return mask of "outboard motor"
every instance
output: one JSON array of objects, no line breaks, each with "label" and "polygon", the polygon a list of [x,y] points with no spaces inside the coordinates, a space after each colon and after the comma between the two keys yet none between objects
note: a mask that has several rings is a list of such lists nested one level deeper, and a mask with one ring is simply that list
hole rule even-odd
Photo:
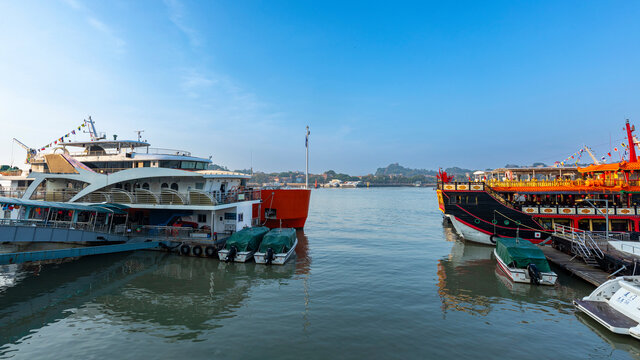
[{"label": "outboard motor", "polygon": [[532,263],[531,263],[527,265],[527,270],[529,275],[531,279],[531,283],[536,284],[534,285],[539,285],[541,279],[541,275],[539,270],[538,270],[536,265]]},{"label": "outboard motor", "polygon": [[266,252],[265,258],[267,266],[268,264],[269,266],[272,262],[274,258],[274,252],[272,248],[270,247],[269,247]]},{"label": "outboard motor", "polygon": [[237,247],[235,246],[231,246],[227,255],[226,261],[227,263],[233,261],[237,253]]}]

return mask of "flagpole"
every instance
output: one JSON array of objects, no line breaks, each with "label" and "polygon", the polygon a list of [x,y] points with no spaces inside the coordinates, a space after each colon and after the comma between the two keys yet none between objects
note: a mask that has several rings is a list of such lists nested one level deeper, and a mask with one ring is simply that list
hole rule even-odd
[{"label": "flagpole", "polygon": [[309,160],[309,149],[308,142],[310,133],[308,124],[306,127],[305,147],[306,149],[306,158],[305,185],[305,189],[308,189],[309,172],[308,168]]}]

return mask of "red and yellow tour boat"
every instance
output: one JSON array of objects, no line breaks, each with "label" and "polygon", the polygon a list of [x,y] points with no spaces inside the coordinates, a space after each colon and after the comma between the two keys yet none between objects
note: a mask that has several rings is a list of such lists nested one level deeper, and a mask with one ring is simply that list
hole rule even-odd
[{"label": "red and yellow tour boat", "polygon": [[545,167],[498,169],[478,175],[474,181],[457,182],[442,171],[438,176],[437,193],[440,209],[451,222],[459,235],[471,241],[493,245],[499,237],[519,237],[537,243],[547,240],[554,228],[561,226],[590,231],[608,231],[629,233],[636,238],[640,229],[640,165],[635,149],[637,142],[633,134],[634,128],[626,121],[626,134],[628,141],[629,159],[614,163],[606,164],[595,163],[585,167]]}]

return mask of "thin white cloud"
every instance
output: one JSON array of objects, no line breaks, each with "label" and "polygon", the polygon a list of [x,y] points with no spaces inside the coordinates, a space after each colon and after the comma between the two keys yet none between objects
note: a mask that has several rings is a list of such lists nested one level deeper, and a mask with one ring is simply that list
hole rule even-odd
[{"label": "thin white cloud", "polygon": [[96,18],[92,16],[88,16],[87,21],[93,28],[100,32],[110,40],[115,46],[117,52],[123,52],[126,44],[124,40],[117,36],[111,28],[101,21]]},{"label": "thin white cloud", "polygon": [[185,19],[185,8],[183,4],[178,0],[163,0],[167,8],[169,13],[169,17],[170,21],[180,29],[187,37],[191,46],[194,47],[198,47],[202,45],[203,41],[201,36],[199,32],[191,26],[187,25],[187,21]]},{"label": "thin white cloud", "polygon": [[83,10],[84,8],[84,7],[79,1],[75,0],[62,0],[62,2],[66,4],[68,6],[76,10]]},{"label": "thin white cloud", "polygon": [[113,29],[95,16],[93,14],[86,6],[78,0],[62,0],[62,2],[74,10],[80,12],[84,15],[87,22],[90,26],[99,32],[112,43],[116,52],[120,53],[124,52],[126,42],[120,37],[116,33]]}]

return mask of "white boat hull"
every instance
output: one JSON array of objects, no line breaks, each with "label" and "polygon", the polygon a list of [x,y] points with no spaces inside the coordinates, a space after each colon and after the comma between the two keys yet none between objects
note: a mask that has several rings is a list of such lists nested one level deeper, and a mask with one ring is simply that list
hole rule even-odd
[{"label": "white boat hull", "polygon": [[[244,251],[246,252],[237,252],[233,261],[243,263],[248,261],[252,259],[254,255],[255,251],[248,251],[250,252]],[[227,259],[229,250],[225,249],[223,249],[218,251],[218,256],[220,261],[226,261]]]},{"label": "white boat hull", "polygon": [[[282,253],[274,254],[274,258],[271,263],[277,265],[282,265],[286,263],[286,262],[292,255],[295,251],[295,249],[299,241],[296,239],[291,249],[286,253]],[[266,253],[256,252],[254,255],[254,259],[256,263],[262,264],[266,264]]]},{"label": "white boat hull", "polygon": [[491,235],[487,234],[468,226],[461,222],[457,220],[455,216],[449,216],[449,218],[454,228],[460,237],[464,238],[463,239],[477,243],[488,245],[495,246],[495,242],[491,240]]},{"label": "white boat hull", "polygon": [[640,340],[640,276],[624,276],[607,281],[594,290],[590,295],[580,300],[574,300],[574,305],[581,311],[595,320],[610,331],[618,334],[629,335]]},{"label": "white boat hull", "polygon": [[[532,280],[528,273],[527,269],[521,269],[508,267],[504,262],[498,255],[496,250],[494,250],[494,254],[497,260],[498,264],[501,270],[507,274],[512,281],[520,283],[526,283],[531,284]],[[540,272],[541,278],[538,284],[552,286],[556,284],[557,278],[557,274],[550,272]]]}]

